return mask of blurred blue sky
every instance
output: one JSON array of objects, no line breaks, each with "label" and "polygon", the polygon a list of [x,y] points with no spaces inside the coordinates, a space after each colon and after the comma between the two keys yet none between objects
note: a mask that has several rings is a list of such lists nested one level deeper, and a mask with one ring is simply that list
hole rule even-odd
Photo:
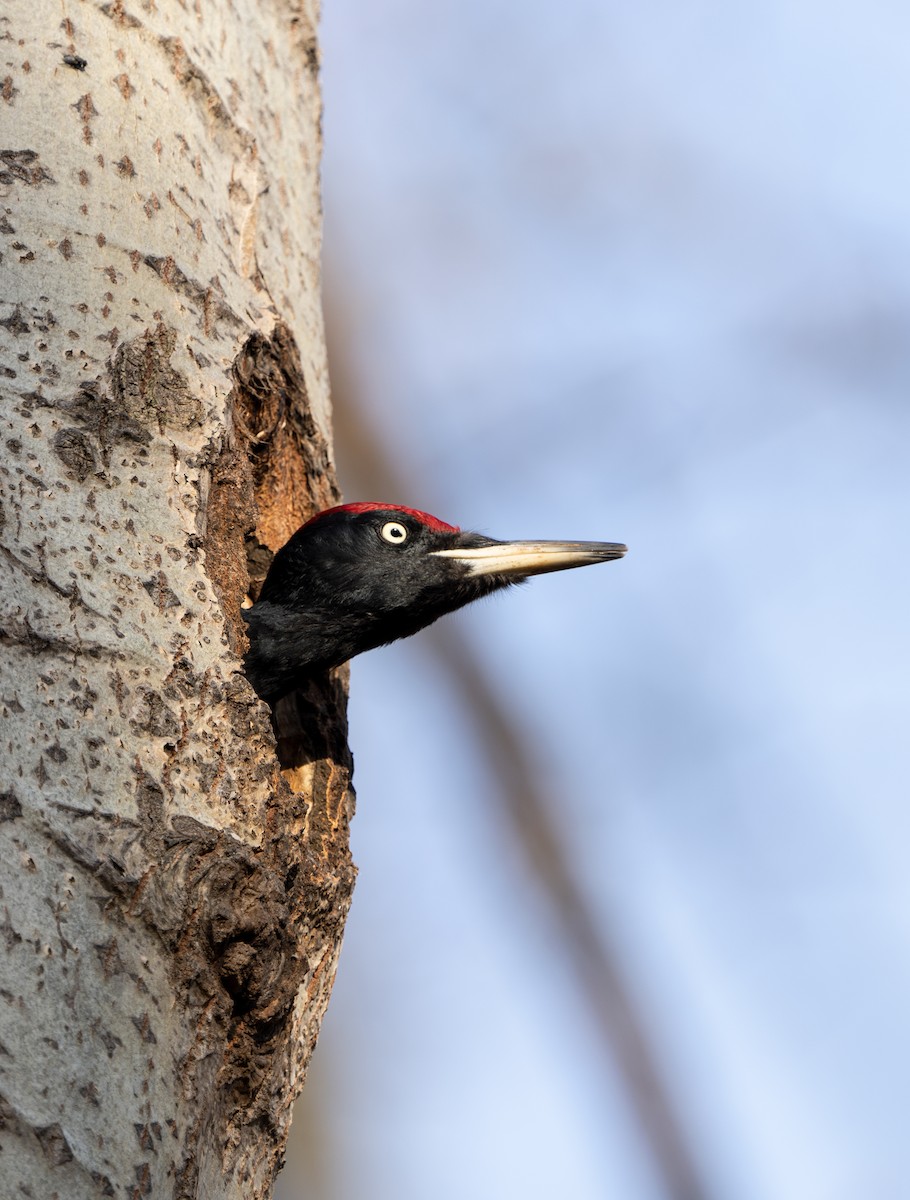
[{"label": "blurred blue sky", "polygon": [[[659,4],[326,0],[324,18],[326,264],[338,356],[355,376],[367,423],[414,492],[393,498],[495,536],[621,539],[631,547],[623,563],[545,578],[455,617],[487,664],[505,704],[521,719],[591,902],[616,943],[713,1196],[743,1200],[903,1200],[910,1195],[910,940],[908,763],[910,356],[910,9],[890,2]],[[359,800],[352,841],[361,871],[338,978],[304,1103],[322,1109],[344,1166],[329,1190],[318,1190],[293,1155],[279,1193],[285,1200],[603,1199],[662,1200],[664,1194],[564,967],[549,918],[496,812],[491,773],[440,669],[419,638],[356,660],[352,670],[351,732]]]}]

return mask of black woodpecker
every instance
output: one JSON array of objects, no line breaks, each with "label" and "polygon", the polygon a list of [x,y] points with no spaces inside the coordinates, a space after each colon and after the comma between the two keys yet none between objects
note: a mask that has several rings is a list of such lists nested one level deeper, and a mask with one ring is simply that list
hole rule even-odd
[{"label": "black woodpecker", "polygon": [[319,513],[302,526],[275,555],[256,604],[242,612],[248,626],[250,648],[245,659],[245,672],[256,692],[271,705],[316,673],[338,665],[360,653],[413,634],[444,615],[486,595],[535,575],[617,559],[627,552],[624,545],[614,543],[535,541],[503,542],[453,526],[415,509],[374,502],[345,504]]}]

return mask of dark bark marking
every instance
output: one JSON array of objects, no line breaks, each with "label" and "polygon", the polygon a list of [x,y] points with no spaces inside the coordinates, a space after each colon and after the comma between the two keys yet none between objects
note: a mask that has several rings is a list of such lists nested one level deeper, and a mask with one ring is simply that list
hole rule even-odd
[{"label": "dark bark marking", "polygon": [[125,974],[125,967],[119,952],[117,940],[112,937],[108,942],[97,944],[93,947],[100,963],[105,980],[117,975]]},{"label": "dark bark marking", "polygon": [[54,436],[51,442],[51,447],[64,464],[75,476],[79,482],[83,482],[91,474],[95,473],[100,465],[99,458],[94,441],[86,434],[77,428],[70,427],[59,430]]},{"label": "dark bark marking", "polygon": [[152,1180],[150,1165],[147,1161],[135,1166],[135,1171],[136,1185],[130,1194],[131,1200],[139,1200],[139,1197],[151,1194]]},{"label": "dark bark marking", "polygon": [[5,907],[2,922],[0,922],[0,931],[3,935],[7,951],[8,952],[15,946],[21,944],[23,940],[22,936],[13,926],[9,909]]},{"label": "dark bark marking", "polygon": [[181,603],[179,598],[168,583],[167,577],[164,571],[160,571],[149,580],[143,581],[142,586],[152,599],[156,607],[161,611],[176,607],[180,607]]},{"label": "dark bark marking", "polygon": [[77,111],[83,130],[83,139],[86,144],[91,144],[93,137],[91,130],[91,121],[99,115],[98,111],[94,105],[91,94],[87,93],[71,106]]},{"label": "dark bark marking", "polygon": [[[69,399],[62,402],[59,407],[84,430],[96,436],[100,449],[93,452],[97,458],[99,467],[109,462],[111,450],[116,444],[129,443],[145,448],[151,441],[151,434],[142,424],[123,410],[116,400],[113,386],[109,380],[96,379],[82,384],[77,392]],[[74,440],[71,433],[67,439],[61,439],[68,450],[68,442]],[[57,438],[67,431],[61,430]]]},{"label": "dark bark marking", "polygon": [[14,791],[11,789],[0,793],[0,822],[4,822],[14,820],[18,818],[22,815],[22,805]]},{"label": "dark bark marking", "polygon": [[157,1044],[157,1038],[151,1026],[150,1015],[146,1012],[139,1015],[132,1015],[131,1020],[138,1032],[142,1041],[147,1044]]},{"label": "dark bark marking", "polygon": [[[121,662],[124,656],[119,652],[101,645],[86,645],[75,638],[72,640],[58,636],[50,637],[37,632],[26,617],[20,620],[7,619],[6,623],[0,630],[0,640],[6,639],[9,643],[26,646],[32,654],[65,655],[74,659],[79,656],[90,658],[108,658]],[[4,554],[8,559],[24,570],[37,583],[46,584],[56,591],[61,591],[39,572],[33,572],[10,554]],[[81,603],[79,597],[63,589],[62,593],[72,604],[77,603],[86,611],[98,616],[94,610]]]},{"label": "dark bark marking", "polygon": [[154,737],[169,738],[178,738],[182,730],[181,722],[159,694],[152,688],[144,686],[136,689],[136,698],[130,723],[131,727],[138,732],[146,732]]},{"label": "dark bark marking", "polygon": [[[5,328],[16,337],[30,332],[31,327],[25,321],[22,317],[22,310],[21,305],[16,304],[12,314],[7,318],[0,320],[0,327]],[[2,177],[2,172],[0,172],[0,182],[3,182]],[[0,153],[0,158],[2,158],[2,153]]]},{"label": "dark bark marking", "polygon": [[134,15],[126,11],[123,4],[123,0],[111,0],[113,2],[104,4],[99,8],[102,14],[112,19],[123,28],[142,28],[142,22]]},{"label": "dark bark marking", "polygon": [[165,796],[161,785],[144,771],[137,771],[138,777],[134,797],[140,822],[150,833],[160,838],[164,831]]},{"label": "dark bark marking", "polygon": [[[155,431],[162,434],[169,429],[190,429],[201,423],[204,415],[202,404],[192,393],[186,378],[169,363],[176,346],[176,332],[160,323],[156,328],[120,345],[109,362],[106,374],[82,383],[75,393],[57,405],[75,424],[57,431],[52,440],[52,448],[78,482],[83,482],[91,475],[103,476],[109,466],[113,449],[119,445],[133,445],[138,459],[143,457]],[[18,307],[6,322],[15,334],[29,329]]]},{"label": "dark bark marking", "polygon": [[168,428],[190,429],[201,424],[204,414],[201,402],[193,394],[185,377],[169,364],[176,345],[176,331],[160,323],[156,329],[120,346],[116,352],[111,370],[115,405],[126,417],[146,426],[156,423],[161,434]]},{"label": "dark bark marking", "polygon": [[122,1040],[110,1031],[101,1026],[96,1022],[92,1027],[92,1032],[94,1032],[105,1048],[108,1058],[112,1059],[118,1048],[123,1046]]},{"label": "dark bark marking", "polygon": [[54,1123],[42,1128],[38,1128],[35,1132],[45,1156],[52,1166],[60,1166],[74,1160],[74,1155],[71,1147],[67,1140],[59,1123]]},{"label": "dark bark marking", "polygon": [[138,1143],[141,1150],[157,1153],[157,1147],[154,1139],[161,1140],[161,1128],[159,1122],[143,1123],[134,1122],[134,1128]]},{"label": "dark bark marking", "polygon": [[213,285],[205,285],[190,277],[179,267],[171,256],[143,255],[141,260],[161,278],[164,283],[178,293],[189,299],[196,308],[202,310],[204,319],[211,325],[212,319],[225,321],[236,328],[243,324],[240,318],[221,296],[217,287]]},{"label": "dark bark marking", "polygon": [[180,656],[175,661],[166,679],[162,692],[167,699],[179,701],[198,695],[205,685],[205,680],[194,670],[190,661],[185,656]]},{"label": "dark bark marking", "polygon": [[55,184],[56,180],[46,167],[41,167],[41,157],[36,150],[0,150],[0,184],[24,184],[30,187],[37,187],[43,184]]}]

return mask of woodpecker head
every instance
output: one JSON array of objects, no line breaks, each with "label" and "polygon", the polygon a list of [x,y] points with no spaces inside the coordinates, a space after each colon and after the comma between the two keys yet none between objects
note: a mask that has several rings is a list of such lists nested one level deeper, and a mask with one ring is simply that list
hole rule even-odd
[{"label": "woodpecker head", "polygon": [[479,598],[533,575],[616,559],[627,551],[623,544],[581,542],[503,542],[457,528],[418,510],[370,502],[343,505],[321,512],[305,524],[275,556],[256,605],[243,613],[249,625],[250,649],[244,664],[250,681],[262,697],[272,703],[291,690],[307,675],[335,666],[364,651],[413,634],[442,616]]}]

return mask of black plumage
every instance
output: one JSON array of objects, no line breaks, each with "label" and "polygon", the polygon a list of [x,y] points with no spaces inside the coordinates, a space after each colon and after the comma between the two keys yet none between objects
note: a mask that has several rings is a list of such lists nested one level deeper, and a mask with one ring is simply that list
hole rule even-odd
[{"label": "black plumage", "polygon": [[300,529],[275,556],[256,603],[245,611],[250,643],[244,670],[258,694],[272,704],[314,674],[338,665],[360,653],[413,634],[449,612],[531,575],[620,558],[627,548],[613,543],[559,542],[502,542],[454,527],[416,510],[372,502],[344,505],[320,513]]}]

